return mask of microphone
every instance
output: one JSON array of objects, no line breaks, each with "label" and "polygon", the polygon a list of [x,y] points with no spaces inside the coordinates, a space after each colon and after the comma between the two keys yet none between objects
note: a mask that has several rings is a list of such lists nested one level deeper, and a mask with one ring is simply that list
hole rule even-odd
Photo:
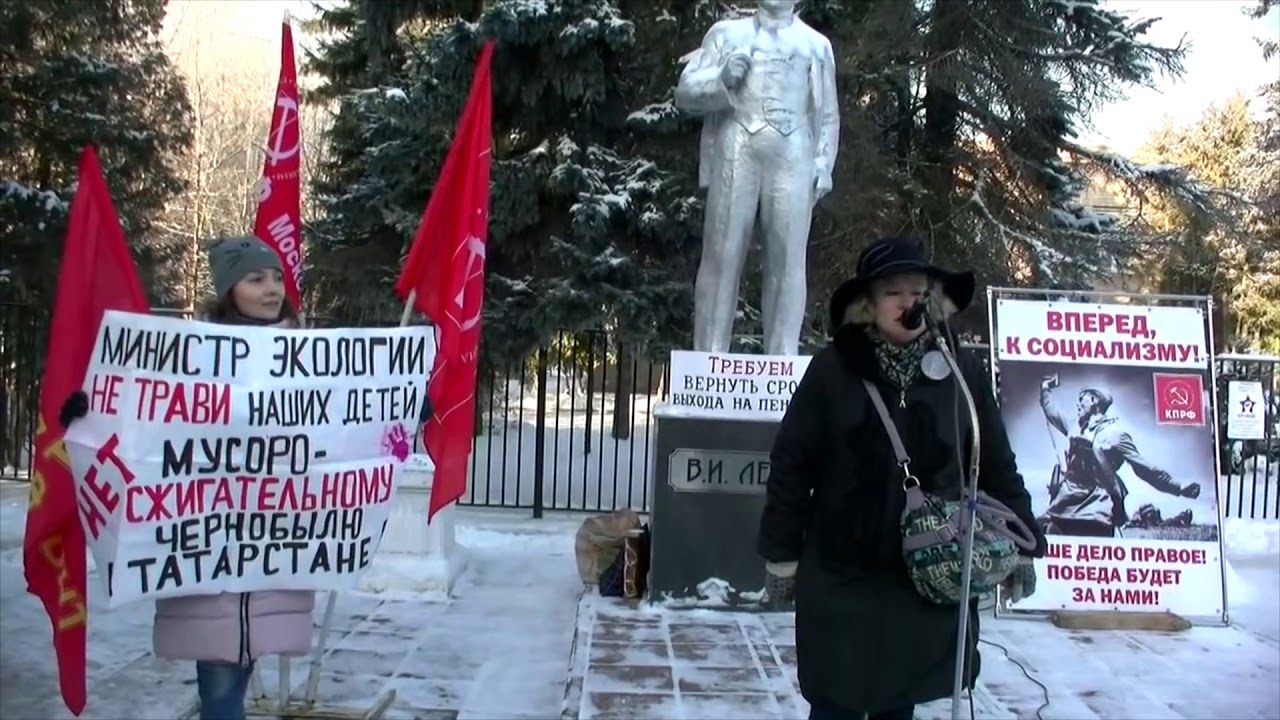
[{"label": "microphone", "polygon": [[915,330],[919,328],[924,320],[928,311],[929,297],[926,295],[916,300],[912,307],[905,311],[900,318],[900,322],[905,329],[909,330]]}]

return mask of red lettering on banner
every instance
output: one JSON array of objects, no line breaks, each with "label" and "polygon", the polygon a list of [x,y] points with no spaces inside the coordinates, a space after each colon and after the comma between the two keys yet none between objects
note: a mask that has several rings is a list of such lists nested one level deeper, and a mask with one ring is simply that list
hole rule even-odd
[{"label": "red lettering on banner", "polygon": [[218,478],[211,506],[211,511],[228,510],[234,509],[233,496],[231,490],[231,484],[228,478]]},{"label": "red lettering on banner", "polygon": [[387,502],[391,499],[395,465],[385,464],[376,466],[323,474],[317,481],[310,477],[238,476],[202,477],[146,486],[132,485],[126,492],[126,520],[131,523],[152,522],[227,511],[280,512],[300,512],[353,509]]},{"label": "red lettering on banner", "polygon": [[[1003,355],[1007,357],[1027,356],[1061,358],[1067,360],[1087,359],[1110,360],[1125,360],[1166,364],[1185,363],[1194,358],[1197,363],[1201,360],[1200,348],[1195,344],[1177,343],[1159,343],[1139,341],[1095,340],[1077,338],[1035,337],[1024,338],[1006,335]],[[1026,352],[1021,351],[1025,343]]]},{"label": "red lettering on banner", "polygon": [[1156,332],[1149,327],[1147,315],[1103,312],[1055,311],[1046,311],[1046,329],[1053,332],[1106,333],[1114,333],[1151,339],[1156,338]]},{"label": "red lettering on banner", "polygon": [[1131,554],[1132,559],[1139,562],[1152,563],[1194,565],[1207,565],[1207,553],[1203,550],[1194,550],[1179,548],[1160,548],[1142,547],[1132,549]]},{"label": "red lettering on banner", "polygon": [[139,390],[136,417],[140,420],[169,423],[176,421],[194,425],[230,424],[230,408],[231,388],[229,384],[200,382],[172,382],[167,380],[138,377],[133,379]]},{"label": "red lettering on banner", "polygon": [[[1159,588],[1180,586],[1184,580],[1184,568],[1168,566],[1177,565],[1190,567],[1209,563],[1205,550],[1176,547],[1124,547],[1112,544],[1078,542],[1073,545],[1062,543],[1051,543],[1047,555],[1052,561],[1045,565],[1046,580],[1071,583],[1072,602],[1085,604],[1158,607],[1161,603]],[[1117,567],[1124,562],[1126,567]]]},{"label": "red lettering on banner", "polygon": [[120,504],[121,497],[112,484],[99,479],[100,471],[108,463],[113,466],[124,484],[128,487],[136,477],[116,452],[119,445],[119,437],[113,433],[94,455],[94,462],[86,472],[78,491],[79,499],[78,506],[90,534],[95,540],[99,538],[103,526],[107,524],[107,515],[113,515]]},{"label": "red lettering on banner", "polygon": [[1055,543],[1051,542],[1048,545],[1046,557],[1053,559],[1071,559],[1071,545],[1064,543]]},{"label": "red lettering on banner", "polygon": [[123,376],[115,375],[95,375],[92,380],[92,387],[90,395],[90,408],[96,412],[107,415],[118,415],[116,404],[120,394],[119,386],[124,380]]}]

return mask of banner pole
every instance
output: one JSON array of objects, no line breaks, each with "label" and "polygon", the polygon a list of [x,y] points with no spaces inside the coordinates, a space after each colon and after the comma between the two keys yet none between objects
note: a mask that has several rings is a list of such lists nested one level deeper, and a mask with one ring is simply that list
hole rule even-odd
[{"label": "banner pole", "polygon": [[1206,322],[1206,352],[1208,356],[1209,376],[1209,407],[1206,420],[1212,428],[1211,440],[1215,482],[1214,493],[1217,512],[1219,556],[1222,560],[1219,564],[1222,594],[1221,622],[1225,626],[1230,626],[1230,617],[1226,568],[1226,555],[1223,523],[1225,515],[1221,491],[1222,485],[1222,442],[1219,425],[1219,398],[1214,316],[1214,300],[1212,296],[1202,298]]},{"label": "banner pole", "polygon": [[404,327],[408,326],[410,317],[416,300],[417,288],[411,289],[406,299],[400,322],[400,327]]}]

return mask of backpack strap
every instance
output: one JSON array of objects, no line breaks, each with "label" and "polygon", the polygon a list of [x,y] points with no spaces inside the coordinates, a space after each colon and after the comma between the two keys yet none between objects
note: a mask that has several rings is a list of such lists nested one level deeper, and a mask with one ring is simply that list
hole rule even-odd
[{"label": "backpack strap", "polygon": [[[903,488],[906,495],[907,510],[917,510],[929,502],[920,487],[919,480],[909,472],[910,459],[893,420],[878,388],[864,377],[863,382],[890,440],[897,461],[904,473]],[[1035,547],[1035,536],[1012,510],[998,501],[980,492],[974,504],[975,514],[981,516],[996,533],[1007,538],[1020,548],[1029,550]],[[903,550],[909,552],[940,544],[956,541],[965,528],[964,513],[955,513],[948,522],[931,531],[903,537]]]},{"label": "backpack strap", "polygon": [[908,468],[910,460],[900,436],[881,394],[876,386],[864,377],[863,383],[867,391],[887,433],[895,454],[895,458],[904,471]]},{"label": "backpack strap", "polygon": [[[904,472],[903,487],[906,498],[906,507],[908,511],[915,511],[929,504],[929,499],[925,496],[918,479],[909,470],[910,459],[882,396],[874,384],[864,378],[863,382],[888,435],[898,463]],[[957,529],[948,522],[927,532],[907,535],[903,537],[903,551],[909,553],[928,547],[953,542],[957,537]]]}]

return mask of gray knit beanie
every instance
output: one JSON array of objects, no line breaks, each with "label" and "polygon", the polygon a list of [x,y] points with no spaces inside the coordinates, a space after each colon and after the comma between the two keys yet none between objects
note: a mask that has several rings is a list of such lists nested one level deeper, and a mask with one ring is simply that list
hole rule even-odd
[{"label": "gray knit beanie", "polygon": [[254,236],[224,238],[214,243],[209,250],[209,261],[212,280],[216,296],[220,298],[225,297],[237,283],[253,272],[272,269],[283,272],[282,264],[276,252],[260,239]]}]

